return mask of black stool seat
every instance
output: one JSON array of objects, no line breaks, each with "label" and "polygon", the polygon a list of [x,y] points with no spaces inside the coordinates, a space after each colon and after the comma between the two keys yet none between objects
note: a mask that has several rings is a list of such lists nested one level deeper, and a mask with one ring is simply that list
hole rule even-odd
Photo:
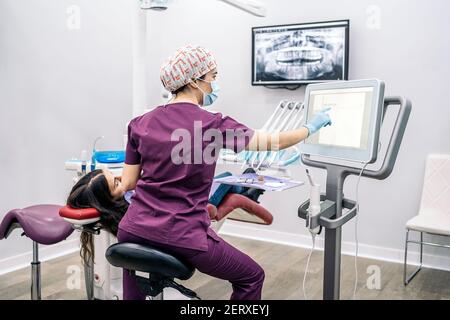
[{"label": "black stool seat", "polygon": [[109,247],[106,252],[106,257],[110,264],[127,270],[143,272],[158,275],[170,279],[174,279],[187,280],[193,276],[195,269],[191,266],[172,256],[150,246],[131,243],[118,243]]}]

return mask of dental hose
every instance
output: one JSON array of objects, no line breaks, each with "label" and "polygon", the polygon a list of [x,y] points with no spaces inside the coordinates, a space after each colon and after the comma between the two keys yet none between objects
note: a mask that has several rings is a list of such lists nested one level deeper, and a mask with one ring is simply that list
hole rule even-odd
[{"label": "dental hose", "polygon": [[304,299],[307,300],[306,289],[306,280],[312,255],[315,249],[315,245],[316,235],[315,233],[311,232],[312,240],[312,246],[308,257],[306,266],[303,279],[303,291]]}]

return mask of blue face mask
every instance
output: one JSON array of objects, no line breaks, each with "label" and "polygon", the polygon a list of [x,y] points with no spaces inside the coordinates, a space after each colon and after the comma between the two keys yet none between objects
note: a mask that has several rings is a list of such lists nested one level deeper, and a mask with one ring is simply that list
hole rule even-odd
[{"label": "blue face mask", "polygon": [[198,79],[198,80],[210,83],[211,85],[212,91],[211,93],[207,93],[203,91],[200,87],[198,87],[203,93],[203,106],[206,107],[211,105],[215,102],[218,97],[218,94],[220,90],[220,88],[216,81],[209,82],[209,81]]}]

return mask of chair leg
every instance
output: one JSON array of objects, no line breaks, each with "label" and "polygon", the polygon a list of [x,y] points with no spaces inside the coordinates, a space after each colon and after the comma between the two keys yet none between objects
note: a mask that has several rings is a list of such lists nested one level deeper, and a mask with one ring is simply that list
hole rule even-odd
[{"label": "chair leg", "polygon": [[85,284],[86,290],[87,300],[94,300],[94,265],[93,261],[90,261],[89,264],[84,264]]},{"label": "chair leg", "polygon": [[38,250],[39,250],[37,242],[33,241],[33,260],[31,264],[31,299],[34,300],[41,300],[41,279],[40,264]]},{"label": "chair leg", "polygon": [[405,248],[404,269],[404,285],[407,286],[417,274],[421,271],[423,263],[423,232],[420,232],[420,239],[421,237],[420,244],[420,264],[418,268],[409,276],[407,278],[407,255],[408,251],[409,235],[409,231],[408,229],[406,235]]},{"label": "chair leg", "polygon": [[420,243],[421,241],[420,246],[420,268],[422,267],[423,261],[423,241],[424,243],[423,238],[423,232],[420,232],[421,238]]},{"label": "chair leg", "polygon": [[162,292],[157,295],[153,297],[150,297],[150,300],[164,300],[164,291],[160,291]]}]

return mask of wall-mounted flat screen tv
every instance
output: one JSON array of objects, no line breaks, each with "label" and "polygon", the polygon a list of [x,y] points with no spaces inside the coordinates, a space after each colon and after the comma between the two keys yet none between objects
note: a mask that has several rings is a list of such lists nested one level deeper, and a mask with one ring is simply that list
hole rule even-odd
[{"label": "wall-mounted flat screen tv", "polygon": [[299,85],[331,81],[348,80],[349,40],[349,20],[289,25],[283,25],[252,28],[253,51],[252,68],[252,85],[280,86]]}]

